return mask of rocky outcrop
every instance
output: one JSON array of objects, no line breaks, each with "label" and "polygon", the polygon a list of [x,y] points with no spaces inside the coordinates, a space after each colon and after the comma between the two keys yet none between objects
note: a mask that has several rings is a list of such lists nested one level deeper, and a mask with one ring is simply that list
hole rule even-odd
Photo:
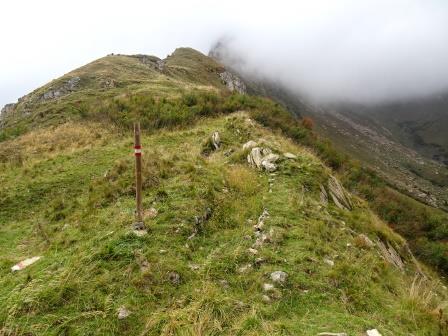
[{"label": "rocky outcrop", "polygon": [[247,142],[243,145],[243,150],[247,150],[257,146],[257,143],[255,141],[251,140]]},{"label": "rocky outcrop", "polygon": [[211,144],[215,150],[219,149],[221,142],[219,133],[216,131],[212,134],[211,139]]},{"label": "rocky outcrop", "polygon": [[329,206],[328,205],[328,195],[326,190],[324,186],[322,185],[320,185],[320,198],[321,204],[325,207]]},{"label": "rocky outcrop", "polygon": [[16,104],[12,103],[11,104],[7,104],[1,109],[0,114],[0,127],[3,125],[4,121],[11,113],[15,108]]},{"label": "rocky outcrop", "polygon": [[225,71],[219,74],[219,75],[223,82],[231,92],[235,91],[242,94],[246,93],[246,86],[244,82],[237,76],[228,71]]},{"label": "rocky outcrop", "polygon": [[279,160],[279,155],[275,154],[268,148],[254,147],[248,155],[247,158],[248,163],[253,167],[255,167],[260,170],[264,170],[268,172],[272,172],[278,169],[275,163]]},{"label": "rocky outcrop", "polygon": [[50,87],[50,89],[42,95],[40,96],[39,100],[49,100],[58,98],[68,94],[74,91],[78,86],[80,81],[80,77],[74,77],[65,82],[60,86],[56,88],[54,88]]},{"label": "rocky outcrop", "polygon": [[328,187],[329,193],[333,201],[339,208],[347,210],[352,210],[353,206],[351,201],[350,196],[345,190],[341,184],[336,177],[332,176],[331,175],[328,181]]},{"label": "rocky outcrop", "polygon": [[396,267],[401,271],[404,271],[404,263],[401,257],[394,247],[388,244],[387,243],[387,247],[383,242],[379,241],[378,240],[377,245],[381,254],[385,260]]}]

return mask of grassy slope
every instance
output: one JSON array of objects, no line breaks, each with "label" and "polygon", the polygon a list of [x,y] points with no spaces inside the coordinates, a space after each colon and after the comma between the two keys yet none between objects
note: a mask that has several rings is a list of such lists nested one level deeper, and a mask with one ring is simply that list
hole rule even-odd
[{"label": "grassy slope", "polygon": [[[323,331],[344,331],[356,336],[368,328],[377,327],[384,335],[437,334],[437,323],[430,313],[444,296],[425,301],[427,289],[438,291],[438,284],[427,282],[415,292],[410,289],[415,270],[410,262],[405,275],[385,262],[376,250],[357,246],[349,229],[366,233],[373,239],[379,235],[401,245],[401,240],[376,218],[361,200],[353,212],[340,210],[332,205],[324,211],[319,202],[318,185],[330,172],[313,154],[281,136],[248,121],[244,112],[225,117],[207,118],[188,128],[154,133],[143,137],[145,170],[144,208],[155,206],[160,214],[145,221],[151,229],[150,235],[140,238],[128,233],[133,213],[131,134],[109,129],[99,132],[96,125],[72,124],[20,138],[22,149],[30,154],[22,166],[4,166],[0,173],[2,212],[0,218],[2,253],[0,259],[0,330],[7,334],[143,335],[176,334],[314,335]],[[261,138],[278,152],[290,151],[298,155],[297,161],[282,161],[275,177],[248,168],[241,146],[247,140]],[[273,242],[264,245],[257,256],[266,261],[242,275],[238,268],[254,261],[255,257],[246,251],[254,242],[252,225],[265,207],[271,214],[265,225],[274,230]],[[290,275],[284,288],[277,286],[272,303],[264,303],[262,285],[269,281],[269,272],[282,269]],[[208,137],[215,129],[221,133],[223,148],[204,158],[200,153]],[[194,229],[193,216],[202,214],[206,206],[213,208],[212,218],[205,224],[203,233],[189,240]],[[10,273],[10,266],[25,257],[42,254],[43,260],[18,273]],[[133,312],[126,320],[117,320],[116,310],[123,305]],[[62,146],[36,148],[36,137]],[[181,275],[181,284],[173,285],[167,277],[173,270]],[[324,258],[334,259],[335,266],[331,267],[323,262]],[[269,178],[274,178],[273,193],[268,192]],[[229,149],[236,150],[229,158],[223,154]],[[91,134],[78,143],[81,134]],[[228,281],[228,288],[222,287],[221,280]],[[190,265],[199,265],[199,270],[190,269]],[[141,268],[145,259],[149,267]]]},{"label": "grassy slope", "polygon": [[[221,91],[223,87],[217,73],[223,70],[220,65],[191,49],[182,48],[165,60],[165,69],[160,71],[143,64],[135,57],[109,56],[78,69],[50,85],[77,76],[81,77],[81,88],[67,96],[43,103],[32,100],[48,90],[48,86],[37,90],[21,103],[0,134],[4,139],[29,131],[21,137],[0,143],[0,273],[0,334],[182,334],[297,334],[312,335],[325,330],[342,330],[355,335],[375,326],[385,335],[435,334],[439,326],[431,311],[445,300],[445,295],[431,296],[440,290],[437,279],[412,285],[415,270],[409,262],[406,274],[402,274],[383,260],[376,249],[346,246],[354,243],[353,230],[391,241],[399,247],[404,242],[381,223],[361,201],[352,213],[331,207],[327,213],[318,202],[318,186],[330,171],[312,154],[281,136],[259,126],[249,126],[243,113],[228,118],[218,113],[235,111],[241,106],[251,108],[251,117],[300,141],[305,133],[286,112],[268,102],[240,97],[223,101],[212,95],[187,93]],[[133,136],[124,128],[114,128],[111,124],[126,125],[139,115],[144,126],[152,131],[144,136],[145,154],[145,208],[156,207],[160,215],[147,221],[152,230],[149,236],[138,238],[128,233],[133,217],[132,160],[129,151]],[[300,154],[297,162],[284,161],[275,180],[272,194],[267,190],[270,176],[248,169],[241,146],[246,140],[264,137],[274,149]],[[237,273],[237,268],[255,260],[247,251],[254,241],[252,225],[264,207],[272,214],[266,225],[274,230],[276,239],[258,252],[266,261],[246,274]],[[268,304],[262,302],[262,284],[269,281],[269,271],[286,270],[290,277],[287,285],[271,295],[278,297]],[[220,130],[225,147],[206,159],[200,154],[207,139],[213,130]],[[214,212],[203,233],[191,240],[186,239],[193,231],[194,216],[202,214],[206,206],[213,208]],[[32,255],[44,255],[43,259],[25,271],[13,275],[9,268],[16,262]],[[317,144],[317,151],[330,165],[340,166],[342,158],[325,146]],[[117,321],[116,309],[124,304],[133,312],[128,319]],[[181,283],[175,287],[167,278],[173,270],[181,275]],[[104,89],[102,82],[112,77],[117,85]],[[335,259],[336,265],[332,268],[323,262],[324,258]],[[223,154],[229,147],[237,150],[229,158]],[[228,280],[229,288],[222,288],[221,280]],[[200,266],[198,270],[191,270],[192,263]],[[145,259],[150,268],[142,270]]]}]

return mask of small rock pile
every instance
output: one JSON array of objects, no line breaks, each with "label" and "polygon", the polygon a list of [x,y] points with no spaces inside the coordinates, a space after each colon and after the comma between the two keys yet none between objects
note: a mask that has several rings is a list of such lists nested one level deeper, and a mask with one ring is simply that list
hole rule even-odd
[{"label": "small rock pile", "polygon": [[253,147],[247,157],[247,160],[250,166],[254,167],[260,170],[264,170],[268,172],[273,172],[277,170],[277,166],[275,163],[279,160],[279,155],[272,153],[271,149],[263,147]]}]

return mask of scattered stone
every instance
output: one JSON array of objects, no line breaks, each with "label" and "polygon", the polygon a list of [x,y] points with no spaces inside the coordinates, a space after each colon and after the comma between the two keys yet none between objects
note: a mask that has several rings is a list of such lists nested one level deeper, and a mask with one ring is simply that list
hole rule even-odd
[{"label": "scattered stone", "polygon": [[256,147],[252,148],[250,153],[248,154],[247,159],[248,163],[253,167],[255,167],[259,169],[261,169],[261,162],[263,157],[262,150],[260,147]]},{"label": "scattered stone", "polygon": [[319,333],[318,336],[348,336],[347,333],[339,333],[325,332],[321,332],[323,333]]},{"label": "scattered stone", "polygon": [[367,330],[366,332],[367,336],[381,336],[381,335],[377,329],[370,329],[372,330]]},{"label": "scattered stone", "polygon": [[220,285],[225,289],[226,289],[230,288],[229,284],[227,280],[221,279],[223,280],[219,280]]},{"label": "scattered stone", "polygon": [[264,285],[263,283],[263,290],[267,292],[272,291],[275,289],[274,285],[269,283],[265,283]]},{"label": "scattered stone", "polygon": [[120,307],[119,307],[117,311],[118,315],[118,319],[124,319],[128,317],[131,313],[128,309],[125,308],[127,307],[122,306]]},{"label": "scattered stone", "polygon": [[132,234],[136,234],[134,235],[141,237],[147,234],[147,230],[143,229],[135,229],[131,231],[134,233]]},{"label": "scattered stone", "polygon": [[278,167],[274,164],[279,158],[278,154],[273,154],[271,150],[268,148],[254,147],[248,155],[247,158],[248,163],[253,167],[255,167],[260,170],[266,170],[267,172],[271,172],[275,171]]},{"label": "scattered stone", "polygon": [[179,285],[181,280],[180,275],[176,272],[171,272],[169,273],[168,274],[168,278],[170,282],[174,285]]},{"label": "scattered stone", "polygon": [[247,150],[257,146],[257,143],[255,141],[251,140],[247,142],[243,145],[243,150]]},{"label": "scattered stone", "polygon": [[255,248],[250,248],[249,247],[248,252],[254,255],[258,254],[258,250],[254,249]]},{"label": "scattered stone", "polygon": [[321,204],[325,207],[329,206],[328,205],[328,196],[327,191],[326,191],[324,186],[322,185],[320,185],[320,190],[321,190],[320,194],[320,198]]},{"label": "scattered stone", "polygon": [[399,254],[398,253],[392,246],[388,244],[386,248],[386,245],[380,241],[379,242],[378,240],[377,245],[384,259],[399,269],[399,270],[404,271],[404,264]]},{"label": "scattered stone", "polygon": [[218,132],[216,131],[212,134],[211,138],[211,142],[215,150],[219,149],[220,145],[220,136]]},{"label": "scattered stone", "polygon": [[145,272],[149,270],[150,266],[149,262],[148,261],[144,255],[141,250],[137,250],[133,252],[137,263],[140,267],[141,272]]},{"label": "scattered stone", "polygon": [[334,202],[339,208],[347,210],[351,210],[353,207],[350,198],[350,196],[345,190],[336,177],[332,176],[329,177],[328,184],[329,193]]},{"label": "scattered stone", "polygon": [[287,152],[283,154],[284,156],[285,157],[289,159],[297,159],[297,156],[294,154]]},{"label": "scattered stone", "polygon": [[259,257],[260,258],[256,258],[254,262],[255,266],[260,266],[265,260],[263,258]]},{"label": "scattered stone", "polygon": [[262,298],[263,302],[268,303],[272,302],[271,301],[271,298],[267,295],[263,295]]},{"label": "scattered stone", "polygon": [[158,214],[158,210],[153,207],[152,207],[149,209],[145,210],[143,214],[144,218],[155,218]]},{"label": "scattered stone", "polygon": [[251,264],[247,264],[245,265],[240,267],[238,270],[239,273],[245,273],[251,269],[252,267],[252,265]]},{"label": "scattered stone", "polygon": [[335,261],[325,258],[323,259],[324,263],[325,263],[330,266],[333,267],[335,263],[333,262]]},{"label": "scattered stone", "polygon": [[267,209],[264,209],[262,213],[259,217],[256,225],[254,225],[255,232],[256,231],[262,231],[262,230],[264,226],[264,222],[269,216],[269,211],[268,213]]},{"label": "scattered stone", "polygon": [[26,259],[11,267],[11,271],[13,271],[13,272],[22,270],[41,259],[41,256],[37,256],[30,258]]},{"label": "scattered stone", "polygon": [[205,210],[204,214],[201,216],[196,216],[194,217],[195,223],[195,229],[193,233],[189,238],[190,239],[191,239],[197,234],[203,233],[202,232],[203,228],[203,224],[211,218],[212,214],[212,209],[208,207]]},{"label": "scattered stone", "polygon": [[261,166],[268,172],[274,172],[276,169],[277,171],[277,165],[276,167],[275,162],[279,159],[279,155],[271,153],[265,156],[264,156],[261,162]]},{"label": "scattered stone", "polygon": [[371,248],[375,246],[375,245],[367,236],[363,234],[359,234],[355,239],[354,242],[356,246],[363,248]]},{"label": "scattered stone", "polygon": [[192,270],[198,270],[200,269],[200,265],[194,264],[189,264],[189,268]]},{"label": "scattered stone", "polygon": [[286,282],[288,276],[286,272],[282,271],[276,271],[270,274],[271,279],[274,283],[283,284]]}]

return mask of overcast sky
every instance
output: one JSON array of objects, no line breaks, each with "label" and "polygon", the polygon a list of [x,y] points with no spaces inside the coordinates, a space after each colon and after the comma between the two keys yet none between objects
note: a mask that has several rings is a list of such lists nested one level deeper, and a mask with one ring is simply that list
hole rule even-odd
[{"label": "overcast sky", "polygon": [[244,1],[240,0],[214,1],[140,1],[136,0],[116,1],[87,1],[15,0],[0,2],[0,26],[2,51],[0,55],[0,105],[16,101],[19,97],[75,68],[112,52],[128,54],[138,53],[153,54],[163,58],[178,46],[189,46],[206,53],[211,45],[222,36],[229,36],[231,49],[245,60],[244,69],[272,79],[280,79],[294,89],[320,99],[350,99],[360,101],[375,101],[394,98],[405,98],[437,92],[448,88],[448,0],[382,0]]}]

